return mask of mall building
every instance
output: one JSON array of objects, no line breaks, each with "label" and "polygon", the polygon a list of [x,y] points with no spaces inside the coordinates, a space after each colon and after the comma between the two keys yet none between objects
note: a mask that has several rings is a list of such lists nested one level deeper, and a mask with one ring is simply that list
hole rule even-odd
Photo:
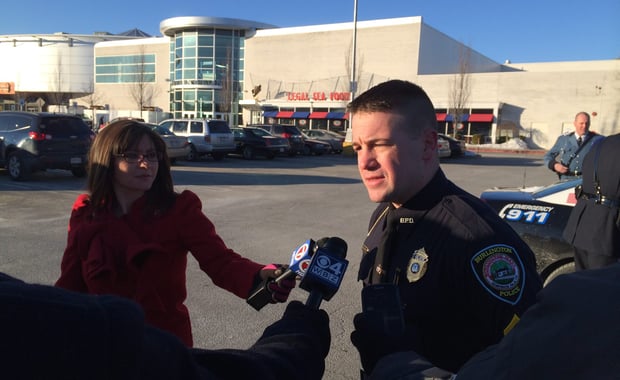
[{"label": "mall building", "polygon": [[525,137],[531,147],[549,148],[559,134],[572,130],[573,117],[579,110],[592,114],[592,130],[607,135],[620,132],[620,60],[531,63],[498,63],[423,22],[422,17],[413,17],[283,28],[252,21],[212,17],[175,17],[160,22],[160,37],[147,36],[137,30],[119,35],[96,33],[92,36],[65,34],[0,36],[0,57],[11,57],[0,61],[0,109],[59,110],[83,114],[94,120],[109,120],[118,116],[132,116],[155,122],[171,117],[226,119],[233,125],[264,123],[292,124],[304,128],[346,129],[349,123],[346,105],[354,96],[379,83],[392,79],[405,79],[421,85],[428,93],[436,107],[438,131],[458,135],[472,143],[500,142],[513,137]]}]

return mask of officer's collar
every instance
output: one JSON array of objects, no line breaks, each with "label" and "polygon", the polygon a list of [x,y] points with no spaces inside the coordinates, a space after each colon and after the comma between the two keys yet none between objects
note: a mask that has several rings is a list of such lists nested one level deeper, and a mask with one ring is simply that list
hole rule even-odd
[{"label": "officer's collar", "polygon": [[440,167],[435,174],[429,183],[419,192],[413,197],[403,204],[402,208],[414,210],[427,210],[431,208],[436,204],[440,202],[446,192],[446,190],[451,184],[446,177]]}]

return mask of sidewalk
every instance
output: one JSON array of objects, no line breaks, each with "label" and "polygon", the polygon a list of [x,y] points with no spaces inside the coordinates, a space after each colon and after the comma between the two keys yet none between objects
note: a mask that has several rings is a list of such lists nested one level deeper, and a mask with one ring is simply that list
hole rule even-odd
[{"label": "sidewalk", "polygon": [[485,147],[485,145],[479,145],[467,144],[466,147],[467,151],[478,153],[504,153],[517,154],[538,155],[543,156],[547,151],[543,149],[529,149],[509,148],[505,148],[494,146]]}]

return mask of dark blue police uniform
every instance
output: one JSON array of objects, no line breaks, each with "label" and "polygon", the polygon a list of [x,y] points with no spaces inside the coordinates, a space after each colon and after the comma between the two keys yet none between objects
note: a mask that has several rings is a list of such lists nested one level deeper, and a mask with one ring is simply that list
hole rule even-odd
[{"label": "dark blue police uniform", "polygon": [[576,177],[581,176],[583,160],[586,155],[596,141],[604,137],[593,132],[589,131],[583,138],[580,147],[574,132],[558,137],[554,145],[544,156],[544,162],[546,167],[555,172],[553,167],[556,162],[559,162],[563,165],[569,168],[568,173],[562,175],[558,173],[559,179],[570,179]]},{"label": "dark blue police uniform", "polygon": [[571,212],[563,234],[564,239],[575,247],[575,265],[577,270],[600,268],[617,262],[620,257],[620,133],[603,139],[593,147],[585,158],[583,164],[583,182],[576,193],[577,203]]},{"label": "dark blue police uniform", "polygon": [[[488,207],[477,198],[461,189],[446,178],[442,170],[438,169],[436,175],[424,189],[400,208],[395,209],[387,203],[380,204],[371,217],[368,235],[363,246],[363,256],[358,277],[366,284],[377,282],[377,273],[381,274],[379,281],[398,284],[408,332],[411,337],[411,349],[441,368],[455,372],[474,354],[499,341],[531,304],[535,303],[535,296],[542,286],[536,267],[534,254],[515,232]],[[376,261],[378,248],[387,224],[387,219],[395,220],[396,231],[381,263]]]}]

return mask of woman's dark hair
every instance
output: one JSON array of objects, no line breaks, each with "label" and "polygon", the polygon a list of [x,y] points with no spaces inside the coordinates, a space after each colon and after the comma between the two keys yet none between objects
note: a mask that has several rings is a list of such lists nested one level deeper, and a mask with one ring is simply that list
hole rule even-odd
[{"label": "woman's dark hair", "polygon": [[113,189],[115,156],[124,153],[137,145],[143,136],[147,136],[153,143],[157,152],[161,152],[162,158],[159,162],[158,170],[154,182],[150,189],[146,191],[147,205],[145,212],[152,215],[166,210],[171,207],[176,195],[174,189],[171,175],[170,162],[168,157],[165,143],[159,135],[149,125],[133,120],[121,120],[110,124],[100,131],[94,141],[89,153],[87,187],[94,213],[116,202],[115,194]]}]

